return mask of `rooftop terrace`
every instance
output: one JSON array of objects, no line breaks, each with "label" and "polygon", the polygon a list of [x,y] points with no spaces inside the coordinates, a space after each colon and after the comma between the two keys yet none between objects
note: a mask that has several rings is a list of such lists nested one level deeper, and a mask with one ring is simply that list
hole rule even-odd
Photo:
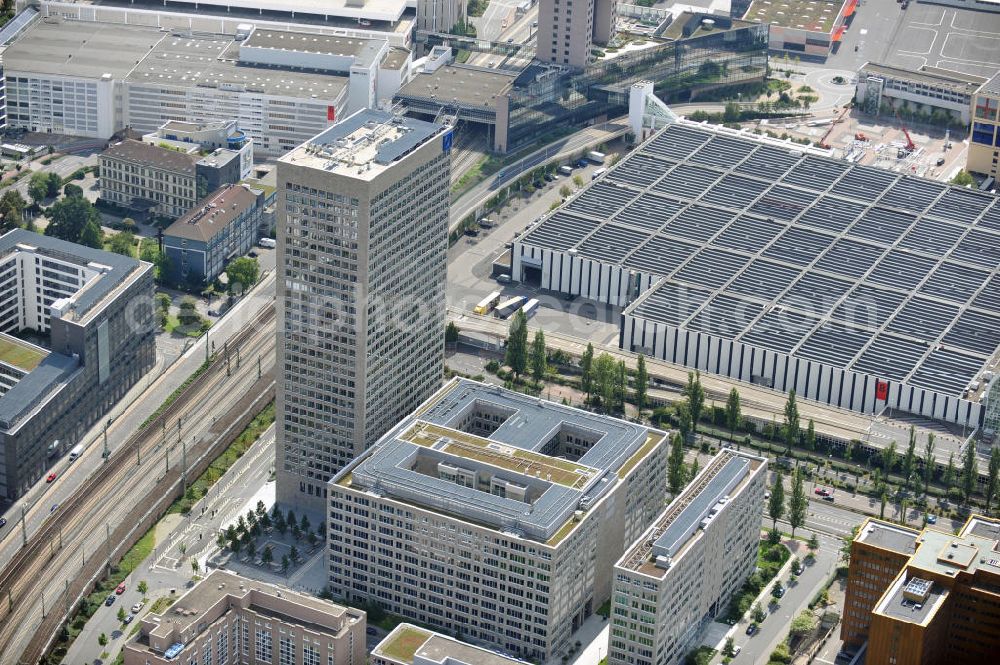
[{"label": "rooftop terrace", "polygon": [[395,663],[410,665],[418,658],[428,660],[434,663],[446,663],[453,659],[458,662],[473,665],[524,665],[524,661],[508,657],[490,650],[471,645],[441,634],[409,624],[404,623],[399,625],[372,650],[372,655],[389,659]]},{"label": "rooftop terrace", "polygon": [[0,333],[0,361],[26,372],[34,370],[48,354],[46,350],[4,333]]},{"label": "rooftop terrace", "polygon": [[[565,527],[576,510],[587,510],[604,496],[637,462],[664,441],[664,432],[474,382],[455,379],[433,396],[412,416],[404,420],[373,447],[334,478],[333,482],[354,489],[367,491],[554,545],[566,535]],[[442,468],[464,474],[461,483],[441,476]],[[497,483],[507,488],[503,496],[494,493]]]}]

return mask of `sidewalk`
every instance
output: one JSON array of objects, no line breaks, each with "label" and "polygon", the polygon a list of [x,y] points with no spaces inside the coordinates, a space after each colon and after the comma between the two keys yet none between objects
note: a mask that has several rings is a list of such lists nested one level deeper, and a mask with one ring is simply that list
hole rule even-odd
[{"label": "sidewalk", "polygon": [[[64,662],[76,665],[108,663],[114,660],[127,641],[138,629],[140,617],[147,612],[158,598],[171,595],[178,596],[193,585],[191,559],[198,559],[200,574],[204,574],[207,555],[216,548],[215,535],[224,521],[246,511],[246,505],[255,505],[269,476],[274,454],[274,430],[273,425],[217,482],[187,516],[167,515],[155,526],[158,543],[153,551],[126,580],[126,591],[110,606],[102,605],[87,623],[67,653]],[[140,581],[145,581],[149,587],[144,608],[124,630],[116,615],[121,606],[131,615],[130,609],[141,597],[136,587]],[[98,645],[98,637],[103,632],[110,640],[105,648]],[[184,556],[179,553],[180,543],[185,543],[186,549]],[[103,652],[108,654],[107,659],[100,659]],[[273,482],[270,486],[273,496]]]}]

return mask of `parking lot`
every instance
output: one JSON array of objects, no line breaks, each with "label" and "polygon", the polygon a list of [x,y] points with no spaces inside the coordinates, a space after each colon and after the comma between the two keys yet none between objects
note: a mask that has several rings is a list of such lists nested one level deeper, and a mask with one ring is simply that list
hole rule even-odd
[{"label": "parking lot", "polygon": [[888,64],[915,69],[925,66],[938,67],[986,77],[990,77],[1000,71],[1000,14],[967,10],[914,2],[906,9],[902,24],[893,37],[887,53]]}]

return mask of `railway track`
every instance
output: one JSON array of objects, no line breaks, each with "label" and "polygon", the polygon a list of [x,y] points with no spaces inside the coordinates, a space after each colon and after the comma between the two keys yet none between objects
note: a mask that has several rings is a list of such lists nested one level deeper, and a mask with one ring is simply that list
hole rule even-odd
[{"label": "railway track", "polygon": [[[103,466],[94,472],[43,524],[0,573],[0,665],[38,662],[76,599],[89,592],[92,581],[100,576],[106,560],[113,562],[145,531],[135,532],[144,518],[153,518],[173,500],[187,470],[203,461],[219,438],[240,421],[256,403],[274,391],[271,371],[274,361],[274,306],[269,304],[228,342],[229,359],[218,353],[208,369],[182,391],[172,403],[145,428],[134,433]],[[252,358],[258,355],[263,359],[260,370]]]}]

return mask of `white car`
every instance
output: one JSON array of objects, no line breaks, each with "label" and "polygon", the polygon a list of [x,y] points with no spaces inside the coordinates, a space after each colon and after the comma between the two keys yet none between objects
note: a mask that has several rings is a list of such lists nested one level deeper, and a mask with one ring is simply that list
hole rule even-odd
[{"label": "white car", "polygon": [[140,600],[132,606],[131,611],[133,614],[137,614],[141,611],[144,606],[144,601]]}]

